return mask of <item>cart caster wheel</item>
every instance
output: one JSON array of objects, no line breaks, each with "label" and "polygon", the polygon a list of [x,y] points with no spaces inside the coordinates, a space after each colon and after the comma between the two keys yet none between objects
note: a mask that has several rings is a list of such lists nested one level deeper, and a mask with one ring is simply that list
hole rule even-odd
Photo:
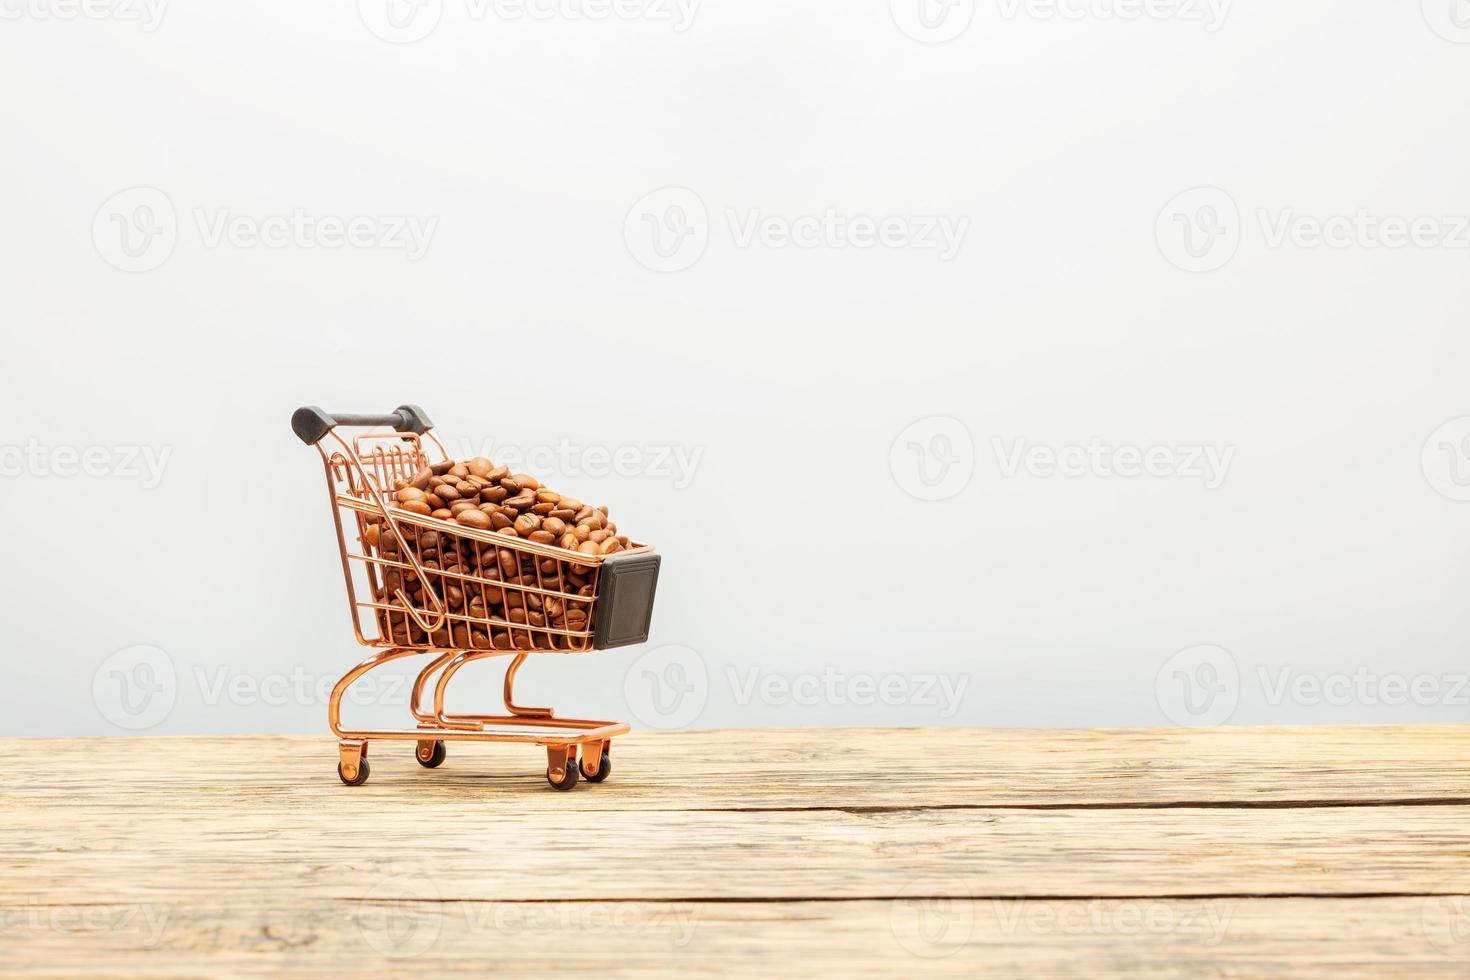
[{"label": "cart caster wheel", "polygon": [[355,777],[350,779],[346,776],[342,764],[339,762],[338,771],[339,777],[344,784],[351,786],[359,786],[366,782],[370,774],[370,769],[367,759],[362,759],[359,763],[358,770]]},{"label": "cart caster wheel", "polygon": [[445,742],[440,740],[432,741],[418,741],[416,749],[416,758],[419,764],[426,768],[437,768],[445,761],[447,753]]},{"label": "cart caster wheel", "polygon": [[582,777],[591,783],[600,783],[608,778],[611,772],[611,762],[610,755],[605,753],[602,757],[599,764],[599,768],[596,774],[590,774],[583,768],[584,762],[579,762],[579,769]]},{"label": "cart caster wheel", "polygon": [[547,772],[547,779],[551,786],[560,791],[566,791],[571,789],[577,784],[579,777],[579,766],[570,764],[565,770],[565,774],[560,782],[556,781],[553,777],[549,768]]}]

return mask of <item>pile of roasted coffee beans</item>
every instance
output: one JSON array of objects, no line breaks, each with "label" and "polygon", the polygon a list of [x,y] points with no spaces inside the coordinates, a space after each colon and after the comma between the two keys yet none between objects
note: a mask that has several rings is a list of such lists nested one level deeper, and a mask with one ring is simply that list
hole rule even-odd
[{"label": "pile of roasted coffee beans", "polygon": [[591,555],[605,555],[620,551],[629,546],[628,536],[617,534],[616,524],[609,521],[607,507],[594,507],[545,487],[534,476],[513,473],[480,456],[465,462],[446,461],[437,463],[396,487],[393,502],[402,509],[457,522],[477,530],[490,530]]},{"label": "pile of roasted coffee beans", "polygon": [[378,519],[364,517],[363,542],[384,561],[376,601],[403,610],[400,591],[430,624],[437,620],[436,607],[450,614],[431,634],[406,611],[378,610],[383,637],[403,646],[432,646],[450,649],[588,650],[597,571],[585,556],[609,555],[629,547],[629,541],[608,518],[607,511],[545,488],[534,478],[478,458],[462,462],[437,463],[393,487],[392,505],[405,511],[450,520],[466,528],[497,533],[575,551],[579,555],[561,559],[404,523],[398,526],[406,545],[426,573],[429,589],[414,570],[395,566],[407,562],[401,542]]}]

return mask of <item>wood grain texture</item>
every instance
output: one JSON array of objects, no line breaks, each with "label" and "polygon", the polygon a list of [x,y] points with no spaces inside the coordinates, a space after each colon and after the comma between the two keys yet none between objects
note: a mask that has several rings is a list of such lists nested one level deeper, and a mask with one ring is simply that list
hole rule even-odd
[{"label": "wood grain texture", "polygon": [[23,975],[367,974],[412,969],[608,974],[1049,975],[1076,973],[1146,975],[1470,974],[1470,726],[1187,731],[746,731],[635,735],[619,741],[612,780],[557,794],[544,786],[544,753],[528,747],[452,745],[444,768],[424,771],[411,760],[411,743],[374,743],[370,783],[349,789],[335,778],[335,741],[322,737],[4,741],[0,783],[0,973]]}]

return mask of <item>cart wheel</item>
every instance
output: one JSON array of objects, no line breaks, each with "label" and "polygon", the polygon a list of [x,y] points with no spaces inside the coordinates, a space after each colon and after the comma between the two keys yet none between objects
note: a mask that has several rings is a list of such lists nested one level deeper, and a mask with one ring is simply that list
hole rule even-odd
[{"label": "cart wheel", "polygon": [[416,758],[420,765],[426,768],[437,768],[444,762],[447,754],[446,744],[442,739],[431,741],[418,741],[416,748]]},{"label": "cart wheel", "polygon": [[339,761],[338,771],[339,777],[344,784],[351,786],[359,786],[366,782],[369,777],[370,771],[368,762],[365,758],[360,760],[357,773],[355,778],[349,779],[345,774],[341,764]]},{"label": "cart wheel", "polygon": [[579,777],[579,765],[568,765],[562,780],[558,783],[552,776],[548,767],[547,776],[548,781],[552,787],[560,791],[566,791],[571,789],[577,784]]},{"label": "cart wheel", "polygon": [[611,762],[610,755],[604,752],[599,763],[599,768],[596,774],[589,774],[583,767],[585,763],[585,759],[579,763],[579,769],[582,777],[591,783],[600,783],[608,778],[611,772]]}]

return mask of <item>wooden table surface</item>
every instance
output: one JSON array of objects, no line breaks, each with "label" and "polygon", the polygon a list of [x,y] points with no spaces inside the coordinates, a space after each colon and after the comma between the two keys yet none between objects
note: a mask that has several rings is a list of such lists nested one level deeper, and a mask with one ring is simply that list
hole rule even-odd
[{"label": "wooden table surface", "polygon": [[326,736],[3,741],[0,782],[0,974],[28,976],[285,974],[335,977],[414,970],[540,974],[945,975],[1470,975],[1470,726],[1108,731],[774,730],[631,735],[617,742],[613,777],[560,794],[544,783],[545,753],[529,746],[452,744],[442,769],[420,769],[408,743],[375,743],[370,782],[350,789],[336,779],[336,741]]}]

